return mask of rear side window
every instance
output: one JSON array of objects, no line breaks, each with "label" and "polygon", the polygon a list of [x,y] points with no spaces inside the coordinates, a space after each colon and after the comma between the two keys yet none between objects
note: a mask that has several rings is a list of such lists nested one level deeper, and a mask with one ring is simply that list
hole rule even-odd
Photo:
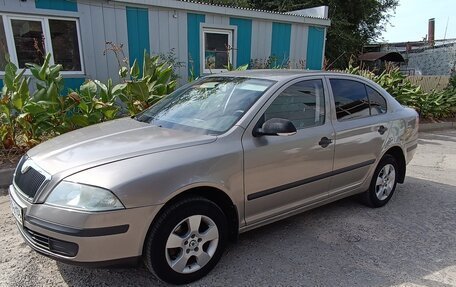
[{"label": "rear side window", "polygon": [[368,96],[370,103],[370,107],[371,115],[374,115],[383,114],[387,112],[387,104],[385,98],[382,96],[376,91],[370,87],[366,85],[366,91],[367,89]]},{"label": "rear side window", "polygon": [[323,125],[325,117],[325,100],[322,80],[304,80],[306,81],[299,82],[290,86],[279,95],[267,109],[264,115],[264,121],[274,118],[288,119],[294,124],[297,129],[301,129]]},{"label": "rear side window", "polygon": [[359,82],[355,81],[339,79],[331,79],[330,81],[333,93],[335,103],[337,119],[342,121],[345,120],[361,118],[365,117],[370,116],[370,111],[369,100],[366,92],[365,85]]},{"label": "rear side window", "polygon": [[337,119],[340,121],[355,119],[387,113],[387,104],[385,98],[372,88],[356,81],[341,79],[330,79],[333,94],[335,103]]}]

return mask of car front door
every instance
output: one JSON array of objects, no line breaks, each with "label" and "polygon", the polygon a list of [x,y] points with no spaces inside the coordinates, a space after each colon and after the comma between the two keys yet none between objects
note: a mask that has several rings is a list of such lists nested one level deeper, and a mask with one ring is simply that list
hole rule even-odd
[{"label": "car front door", "polygon": [[[245,206],[246,224],[252,224],[288,212],[305,205],[322,200],[326,198],[330,180],[327,176],[332,172],[334,149],[334,144],[330,142],[334,135],[329,110],[330,104],[327,96],[325,80],[321,77],[296,80],[287,84],[271,97],[254,118],[245,132],[242,139],[244,154]],[[280,118],[290,120],[296,127],[297,133],[290,136],[254,136],[252,132],[270,118]]]},{"label": "car front door", "polygon": [[367,177],[369,171],[373,164],[375,164],[380,155],[388,134],[389,124],[387,112],[387,101],[373,88],[361,81],[342,77],[330,77],[328,82],[331,88],[332,98],[331,104],[336,113],[333,113],[333,125],[336,133],[335,142],[334,169],[329,196],[352,191],[363,184]]}]

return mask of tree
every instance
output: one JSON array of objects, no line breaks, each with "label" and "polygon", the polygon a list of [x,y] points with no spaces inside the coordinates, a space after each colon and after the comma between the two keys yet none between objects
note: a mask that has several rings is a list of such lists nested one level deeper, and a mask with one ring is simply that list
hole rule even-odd
[{"label": "tree", "polygon": [[357,56],[362,50],[363,46],[371,41],[378,39],[390,17],[390,12],[394,11],[398,4],[398,0],[241,0],[235,1],[237,4],[232,1],[220,0],[212,0],[211,3],[221,3],[228,4],[274,11],[285,12],[324,5],[329,6],[329,17],[331,20],[331,27],[327,30],[326,57],[331,68],[345,68],[347,65],[352,55]]}]

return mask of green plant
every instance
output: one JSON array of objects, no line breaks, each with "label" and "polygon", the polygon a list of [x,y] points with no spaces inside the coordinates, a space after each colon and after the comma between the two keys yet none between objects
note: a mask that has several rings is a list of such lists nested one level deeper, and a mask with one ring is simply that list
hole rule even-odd
[{"label": "green plant", "polygon": [[75,91],[71,91],[66,100],[70,103],[64,110],[65,113],[64,124],[67,130],[72,130],[76,128],[87,126],[116,118],[119,108],[115,103],[117,95],[112,84],[112,80],[108,80],[106,85],[97,80],[93,81],[88,80],[80,88],[79,92]]},{"label": "green plant", "polygon": [[169,52],[165,53],[161,53],[158,55],[160,64],[166,64],[171,66],[173,70],[173,72],[171,77],[174,81],[180,78],[178,74],[178,69],[185,67],[185,63],[181,61],[178,60],[174,47]]},{"label": "green plant", "polygon": [[450,89],[456,90],[456,71],[453,71],[451,77],[450,75],[449,83],[447,88]]},{"label": "green plant", "polygon": [[63,94],[64,84],[64,80],[61,74],[62,66],[58,64],[56,65],[49,65],[51,54],[46,54],[44,64],[41,66],[34,64],[26,64],[36,81],[36,90],[32,96],[32,101],[38,103],[47,109],[40,117],[40,121],[33,120],[33,126],[37,126],[41,130],[41,134],[46,133],[54,133],[61,134],[78,128],[112,119],[116,116],[119,108],[114,105],[116,95],[112,95],[112,81],[108,81],[107,86],[98,81],[89,81],[85,83],[80,87],[80,91],[70,91],[69,94]]},{"label": "green plant", "polygon": [[251,59],[250,62],[249,67],[252,69],[282,69],[282,66],[276,64],[277,60],[278,59],[274,56],[270,56],[266,59]]},{"label": "green plant", "polygon": [[[32,77],[24,76],[25,69],[18,71],[17,67],[7,59],[5,71],[4,85],[0,101],[0,132],[1,146],[5,149],[12,149],[16,148],[23,149],[29,148],[47,138],[81,127],[113,119],[118,115],[119,107],[115,102],[120,93],[119,89],[115,90],[111,79],[105,84],[98,81],[88,81],[81,86],[79,91],[71,91],[66,95],[62,95],[64,80],[60,72],[62,65],[49,65],[51,55],[47,53],[43,65],[27,64]],[[35,92],[31,95],[29,87],[31,77],[36,81]]]},{"label": "green plant", "polygon": [[46,124],[43,117],[46,113],[47,105],[45,102],[33,100],[30,96],[29,86],[30,78],[24,77],[25,69],[18,72],[18,68],[10,60],[7,56],[7,64],[5,68],[4,87],[3,86],[0,102],[0,121],[1,125],[0,130],[0,137],[3,148],[7,149],[16,148],[28,148],[39,142],[39,138],[43,133],[42,125]]},{"label": "green plant", "polygon": [[131,67],[123,66],[120,68],[119,73],[124,82],[113,87],[113,91],[126,106],[128,114],[131,115],[137,114],[155,103],[168,94],[175,90],[177,83],[176,79],[173,79],[173,68],[171,64],[161,61],[159,56],[154,56],[150,57],[148,53],[144,51],[143,69],[141,74],[138,63],[136,59]]}]

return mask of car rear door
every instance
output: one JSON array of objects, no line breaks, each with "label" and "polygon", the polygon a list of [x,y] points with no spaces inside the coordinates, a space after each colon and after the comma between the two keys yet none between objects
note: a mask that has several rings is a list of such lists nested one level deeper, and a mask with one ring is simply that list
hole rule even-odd
[{"label": "car rear door", "polygon": [[[330,106],[326,84],[323,77],[312,77],[293,81],[285,85],[273,96],[269,100],[256,115],[244,133],[242,140],[244,152],[245,207],[246,223],[251,224],[293,210],[297,208],[326,198],[330,180],[327,176],[332,171],[334,151],[334,145],[329,140],[335,135],[330,118]],[[253,136],[253,132],[256,127],[261,127],[262,123],[271,118],[280,118],[289,119],[297,127],[297,134],[289,136],[265,136],[257,137]]]},{"label": "car rear door", "polygon": [[331,89],[331,103],[333,111],[333,124],[335,131],[335,144],[334,167],[329,196],[340,194],[351,191],[362,184],[365,180],[369,171],[381,154],[383,146],[387,138],[388,134],[389,124],[387,110],[387,102],[375,89],[364,82],[355,78],[350,78],[342,76],[328,77],[328,85]]}]

